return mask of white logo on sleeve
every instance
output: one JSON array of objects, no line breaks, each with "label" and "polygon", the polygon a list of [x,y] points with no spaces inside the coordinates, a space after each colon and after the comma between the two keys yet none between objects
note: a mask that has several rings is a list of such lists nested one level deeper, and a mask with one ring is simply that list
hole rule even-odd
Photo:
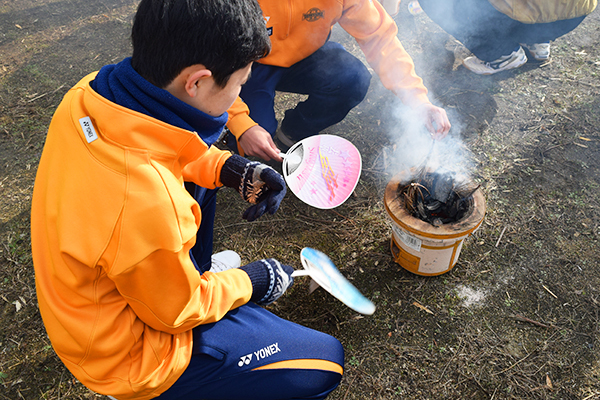
[{"label": "white logo on sleeve", "polygon": [[85,136],[88,143],[90,143],[98,139],[98,136],[92,123],[91,119],[87,116],[80,119],[79,118],[79,122],[83,130]]}]

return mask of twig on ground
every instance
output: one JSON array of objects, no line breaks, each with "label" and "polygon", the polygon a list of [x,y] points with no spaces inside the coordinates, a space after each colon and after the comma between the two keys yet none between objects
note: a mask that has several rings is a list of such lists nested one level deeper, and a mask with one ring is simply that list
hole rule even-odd
[{"label": "twig on ground", "polygon": [[428,308],[415,301],[411,304],[422,310],[426,311],[428,313],[433,315],[435,313]]},{"label": "twig on ground", "polygon": [[501,232],[501,233],[495,245],[495,247],[498,247],[507,227],[505,226]]},{"label": "twig on ground", "polygon": [[65,86],[65,84],[62,85],[53,91],[51,92],[47,92],[43,94],[37,96],[29,100],[28,99],[28,103],[30,103],[43,97],[49,94],[53,94],[57,92],[59,90]]},{"label": "twig on ground", "polygon": [[471,376],[466,375],[460,372],[458,372],[458,374],[464,376],[467,380],[474,381],[478,386],[486,395],[486,396],[490,396],[488,392],[475,377],[471,375]]},{"label": "twig on ground", "polygon": [[600,396],[600,393],[594,393],[582,399],[583,400],[588,400],[594,397],[595,396]]},{"label": "twig on ground", "polygon": [[355,227],[356,225],[356,223],[351,219],[345,216],[334,210],[329,210],[331,211],[337,215],[343,218],[354,225]]},{"label": "twig on ground", "polygon": [[354,381],[356,379],[356,375],[355,377],[353,377],[352,381],[348,384],[348,388],[345,394],[344,395],[343,400],[345,400],[346,399]]},{"label": "twig on ground", "polygon": [[545,152],[547,152],[555,148],[564,146],[566,144],[562,143],[560,144],[554,145],[549,147],[545,150],[541,152],[543,156]]},{"label": "twig on ground", "polygon": [[521,359],[513,364],[509,367],[499,372],[492,374],[493,375],[497,375],[501,374],[510,370],[525,360],[535,352],[531,352]]},{"label": "twig on ground", "polygon": [[447,369],[450,364],[460,353],[463,348],[464,350],[464,335],[461,339],[458,349],[451,358],[446,364],[442,372],[437,380],[433,381],[433,383],[437,383],[441,381]]},{"label": "twig on ground", "polygon": [[538,326],[546,328],[552,328],[557,329],[555,326],[543,324],[543,323],[533,320],[518,314],[514,315],[511,315],[511,317],[522,322],[527,322],[535,325]]},{"label": "twig on ground", "polygon": [[558,299],[558,297],[544,285],[542,283],[542,287],[555,298]]},{"label": "twig on ground", "polygon": [[552,78],[552,77],[547,79],[554,81],[560,81],[564,80],[581,84],[592,87],[600,87],[600,86],[589,83],[574,79],[566,78]]}]

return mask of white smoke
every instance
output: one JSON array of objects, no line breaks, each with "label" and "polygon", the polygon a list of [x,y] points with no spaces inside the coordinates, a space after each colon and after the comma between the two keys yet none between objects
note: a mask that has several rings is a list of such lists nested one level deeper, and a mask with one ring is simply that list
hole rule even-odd
[{"label": "white smoke", "polygon": [[[472,156],[468,148],[464,144],[462,138],[466,126],[458,112],[450,108],[444,108],[447,114],[452,127],[449,133],[445,138],[434,141],[423,120],[409,107],[397,102],[393,107],[391,114],[392,123],[387,125],[392,127],[388,133],[394,149],[391,162],[386,170],[392,174],[420,168],[427,157],[433,145],[433,150],[427,162],[427,169],[431,171],[442,169],[454,171],[456,183],[470,181],[473,168]],[[411,33],[402,35],[406,37],[407,41],[403,43],[414,62],[417,74],[423,78],[428,91],[428,96],[434,104],[440,106],[433,91],[428,78],[437,79],[446,72],[451,72],[453,68],[454,57],[445,47],[448,34],[436,35],[422,25],[428,23],[424,13],[419,16],[415,18],[415,24]],[[399,30],[408,29],[400,25]]]},{"label": "white smoke", "polygon": [[392,117],[398,124],[390,124],[394,127],[389,133],[393,146],[392,156],[386,170],[393,174],[410,170],[417,171],[424,167],[431,172],[441,169],[452,171],[455,175],[455,182],[465,182],[471,179],[472,163],[469,150],[464,146],[461,136],[463,125],[456,113],[446,110],[452,126],[450,133],[444,139],[434,140],[420,118],[408,107],[400,105],[393,110]]}]

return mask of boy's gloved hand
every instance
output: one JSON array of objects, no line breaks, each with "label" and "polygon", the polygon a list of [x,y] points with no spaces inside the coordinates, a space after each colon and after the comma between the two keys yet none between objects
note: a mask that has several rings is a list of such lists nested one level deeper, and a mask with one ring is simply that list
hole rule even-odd
[{"label": "boy's gloved hand", "polygon": [[244,212],[243,218],[249,221],[253,221],[263,215],[266,211],[274,215],[286,193],[286,186],[283,177],[272,168],[264,164],[257,162],[252,162],[238,155],[233,154],[230,158],[226,160],[222,168],[221,175],[221,182],[226,186],[234,188],[239,192],[244,200],[254,204]]},{"label": "boy's gloved hand", "polygon": [[250,300],[259,305],[268,305],[277,300],[293,283],[293,278],[291,275],[294,270],[291,266],[285,265],[274,259],[270,258],[252,262],[240,268],[248,274],[252,283],[253,293]]}]

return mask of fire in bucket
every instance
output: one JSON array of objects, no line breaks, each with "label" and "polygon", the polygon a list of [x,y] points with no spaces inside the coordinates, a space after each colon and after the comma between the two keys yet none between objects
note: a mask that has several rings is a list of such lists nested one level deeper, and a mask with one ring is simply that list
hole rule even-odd
[{"label": "fire in bucket", "polygon": [[395,262],[411,272],[419,275],[432,276],[443,274],[451,270],[458,260],[464,239],[475,232],[482,223],[486,208],[485,200],[480,187],[470,182],[460,182],[452,172],[444,170],[428,171],[415,179],[415,170],[407,170],[397,175],[388,183],[384,196],[384,204],[392,222],[392,232],[391,247]]}]

